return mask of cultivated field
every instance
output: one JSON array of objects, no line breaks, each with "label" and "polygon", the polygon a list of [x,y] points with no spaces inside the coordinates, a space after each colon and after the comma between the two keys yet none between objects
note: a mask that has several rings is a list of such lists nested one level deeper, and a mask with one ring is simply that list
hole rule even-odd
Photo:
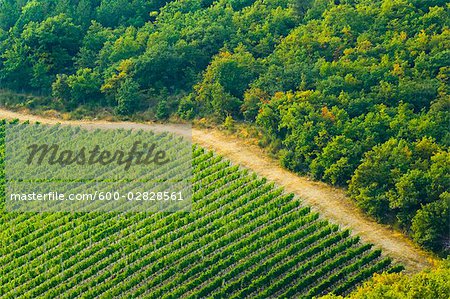
[{"label": "cultivated field", "polygon": [[338,294],[349,292],[360,282],[372,276],[374,272],[399,271],[400,267],[391,265],[390,258],[383,257],[380,250],[372,250],[371,245],[361,243],[357,237],[320,217],[297,198],[259,177],[196,145],[193,150],[193,204],[191,212],[125,213],[2,213],[0,220],[2,242],[0,264],[1,273],[0,292],[3,298],[29,297],[74,298],[79,296],[109,298],[113,296],[160,298],[234,298],[253,297],[257,298],[302,296],[309,297],[333,291]]}]

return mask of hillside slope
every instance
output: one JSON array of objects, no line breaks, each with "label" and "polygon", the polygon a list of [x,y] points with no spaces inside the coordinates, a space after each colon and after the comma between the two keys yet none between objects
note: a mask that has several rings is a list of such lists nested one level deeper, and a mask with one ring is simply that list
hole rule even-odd
[{"label": "hillside slope", "polygon": [[[416,246],[402,234],[367,218],[345,194],[344,190],[332,187],[322,183],[310,181],[308,178],[299,176],[284,169],[274,160],[270,158],[259,148],[248,144],[236,138],[215,130],[208,130],[195,128],[192,132],[193,141],[201,146],[214,151],[228,158],[231,162],[250,169],[260,175],[265,177],[279,185],[284,187],[287,192],[291,192],[304,200],[306,204],[319,211],[321,215],[345,228],[350,228],[354,234],[359,235],[364,242],[372,243],[383,250],[384,254],[390,256],[403,263],[409,272],[416,272],[425,268],[431,267],[431,256]],[[138,128],[143,129],[147,128],[168,130],[180,134],[180,128],[174,125],[150,125],[125,122],[89,121],[66,121],[19,113],[0,109],[0,118],[26,120],[50,124],[61,123],[74,125],[93,126],[113,128]]]}]

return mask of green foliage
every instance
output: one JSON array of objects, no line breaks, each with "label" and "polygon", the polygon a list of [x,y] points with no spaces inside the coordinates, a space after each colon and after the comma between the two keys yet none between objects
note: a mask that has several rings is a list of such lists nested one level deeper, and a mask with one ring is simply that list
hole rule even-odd
[{"label": "green foliage", "polygon": [[86,105],[87,104],[99,104],[101,103],[96,103],[100,97],[100,87],[102,82],[99,74],[91,69],[87,68],[77,70],[77,73],[69,76],[65,75],[58,75],[56,80],[52,86],[52,95],[57,99],[63,102],[67,108],[72,109],[76,107],[80,104]]},{"label": "green foliage", "polygon": [[242,104],[245,91],[251,81],[255,79],[258,69],[257,63],[251,54],[242,47],[237,47],[233,54],[228,52],[222,52],[218,55],[214,57],[207,69],[202,82],[195,86],[196,94],[196,99],[205,114],[214,114],[223,117],[227,114],[238,116],[240,115],[240,108]]},{"label": "green foliage", "polygon": [[311,162],[310,167],[311,174],[316,178],[325,180],[335,185],[345,186],[358,165],[358,159],[361,155],[362,150],[356,142],[347,137],[341,135],[335,137],[325,146],[320,154]]},{"label": "green foliage", "polygon": [[418,243],[428,249],[439,252],[443,252],[443,254],[449,254],[450,250],[450,243],[449,232],[450,222],[449,218],[450,212],[450,195],[448,192],[444,192],[439,200],[424,205],[416,214],[412,220],[412,225],[411,227],[413,239]]},{"label": "green foliage", "polygon": [[369,152],[365,156],[363,161],[356,170],[349,187],[349,191],[353,198],[355,198],[360,206],[370,214],[380,220],[387,221],[393,216],[389,208],[389,200],[387,193],[395,188],[395,182],[409,169],[413,156],[411,150],[406,141],[402,140],[391,139],[380,146],[376,146]]},{"label": "green foliage", "polygon": [[41,22],[30,22],[24,26],[23,30],[19,36],[10,38],[11,46],[6,49],[2,57],[4,59],[2,75],[7,85],[13,88],[30,88],[48,90],[57,73],[68,72],[72,71],[73,61],[72,61],[78,50],[81,38],[81,32],[79,27],[72,22],[72,19],[63,14],[60,14],[53,17],[50,17]]},{"label": "green foliage", "polygon": [[52,96],[56,99],[61,101],[65,103],[67,103],[67,108],[71,109],[74,105],[71,102],[71,91],[68,82],[68,76],[64,74],[60,75],[57,75],[55,81],[52,85]]},{"label": "green foliage", "polygon": [[255,121],[263,103],[269,99],[269,95],[260,89],[256,88],[247,90],[244,95],[244,99],[241,108],[242,115],[243,115],[245,120],[253,122]]},{"label": "green foliage", "polygon": [[189,94],[181,99],[179,104],[177,113],[181,118],[189,120],[193,118],[197,115],[196,110],[196,103],[192,94]]},{"label": "green foliage", "polygon": [[157,104],[156,115],[157,119],[163,120],[168,118],[170,115],[170,113],[168,107],[167,101],[163,100],[162,100]]},{"label": "green foliage", "polygon": [[[80,106],[98,106],[112,108],[122,115],[149,109],[151,114],[163,119],[176,110],[181,118],[212,117],[221,124],[229,114],[233,119],[254,122],[261,131],[264,139],[261,143],[269,147],[287,168],[339,186],[349,186],[349,193],[364,210],[381,221],[392,223],[411,233],[412,220],[421,207],[438,200],[447,188],[443,154],[450,144],[450,16],[450,5],[444,0],[369,0],[311,1],[289,0],[177,0],[168,2],[161,0],[5,0],[0,2],[0,87],[55,97],[55,104],[72,111]],[[161,99],[170,99],[165,106]]]},{"label": "green foliage", "polygon": [[145,21],[149,18],[148,11],[149,13],[149,2],[144,0],[134,0],[130,1],[126,0],[101,0],[100,5],[96,8],[96,12],[97,18],[100,23],[106,27],[115,27],[119,25],[127,25],[142,26]]},{"label": "green foliage", "polygon": [[232,131],[236,130],[235,129],[235,122],[233,118],[231,117],[233,116],[228,115],[225,119],[224,124],[223,124],[226,129]]},{"label": "green foliage", "polygon": [[299,15],[305,15],[307,12],[311,7],[312,6],[314,1],[312,0],[293,0],[291,5],[292,5],[293,8],[295,13]]},{"label": "green foliage", "polygon": [[[306,14],[302,24],[293,30],[265,60],[266,70],[251,85],[251,90],[257,88],[271,95],[260,107],[256,122],[263,130],[267,143],[279,149],[278,154],[283,165],[292,170],[309,174],[318,179],[342,186],[349,184],[349,193],[366,212],[383,222],[396,223],[406,231],[411,233],[412,220],[421,207],[437,200],[444,191],[443,184],[446,162],[433,163],[441,150],[446,151],[449,145],[448,74],[449,6],[439,2],[431,4],[440,6],[429,8],[427,3],[412,4],[407,1],[366,1],[357,5],[352,1],[315,1],[306,13],[295,1],[292,6],[299,13]],[[433,183],[439,176],[441,181]]]},{"label": "green foliage", "polygon": [[[374,277],[345,298],[352,299],[382,299],[415,298],[424,298],[447,299],[450,292],[450,282],[448,278],[450,275],[450,263],[448,259],[439,264],[435,269],[425,270],[419,273],[412,275],[393,273],[374,274]],[[331,299],[344,298],[340,296],[328,295],[320,297],[322,299]]]},{"label": "green foliage", "polygon": [[68,85],[71,90],[71,94],[72,98],[75,103],[81,103],[94,102],[99,99],[101,82],[100,76],[97,72],[92,70],[93,69],[85,68],[83,69],[78,69],[76,74],[69,76],[67,80],[68,81]]},{"label": "green foliage", "polygon": [[138,107],[140,100],[139,88],[139,84],[132,79],[127,77],[120,85],[115,96],[117,103],[116,112],[121,115],[128,115],[134,112],[137,107]]}]

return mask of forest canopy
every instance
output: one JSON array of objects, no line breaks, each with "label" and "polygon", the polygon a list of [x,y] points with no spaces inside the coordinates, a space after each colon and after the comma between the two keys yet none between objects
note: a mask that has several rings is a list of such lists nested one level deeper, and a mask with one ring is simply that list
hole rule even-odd
[{"label": "forest canopy", "polygon": [[406,232],[423,247],[445,255],[449,253],[450,152],[450,95],[450,4],[444,0],[198,0],[171,1],[150,0],[0,0],[0,88],[50,97],[53,104],[66,110],[107,108],[119,115],[129,115],[142,111],[151,111],[155,118],[164,119],[173,114],[186,119],[209,117],[221,122],[227,117],[253,124],[264,133],[262,143],[279,156],[281,163],[289,169],[335,185],[347,187],[350,195],[364,211],[379,221],[397,226]]}]

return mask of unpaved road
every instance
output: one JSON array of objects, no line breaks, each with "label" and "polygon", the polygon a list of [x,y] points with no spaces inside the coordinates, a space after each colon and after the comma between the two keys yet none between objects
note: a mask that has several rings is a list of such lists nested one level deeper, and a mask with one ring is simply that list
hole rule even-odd
[{"label": "unpaved road", "polygon": [[[405,265],[407,272],[415,272],[432,266],[434,257],[422,250],[404,235],[367,218],[346,195],[344,190],[329,186],[323,183],[311,181],[307,178],[296,175],[282,168],[275,160],[270,158],[258,147],[247,143],[242,140],[215,130],[193,128],[192,133],[192,138],[194,142],[223,156],[235,163],[247,168],[285,188],[286,192],[292,192],[324,217],[344,228],[350,228],[354,234],[359,235],[363,241],[373,243],[377,247],[382,249],[384,254],[391,257]],[[46,118],[40,116],[18,113],[6,110],[0,108],[0,118],[26,120],[50,124],[62,123],[60,124],[81,125],[87,127],[152,129],[156,131],[170,131],[180,135],[189,136],[191,132],[185,130],[185,126],[156,124],[143,124],[128,122],[88,121],[66,121],[58,119]]]}]

